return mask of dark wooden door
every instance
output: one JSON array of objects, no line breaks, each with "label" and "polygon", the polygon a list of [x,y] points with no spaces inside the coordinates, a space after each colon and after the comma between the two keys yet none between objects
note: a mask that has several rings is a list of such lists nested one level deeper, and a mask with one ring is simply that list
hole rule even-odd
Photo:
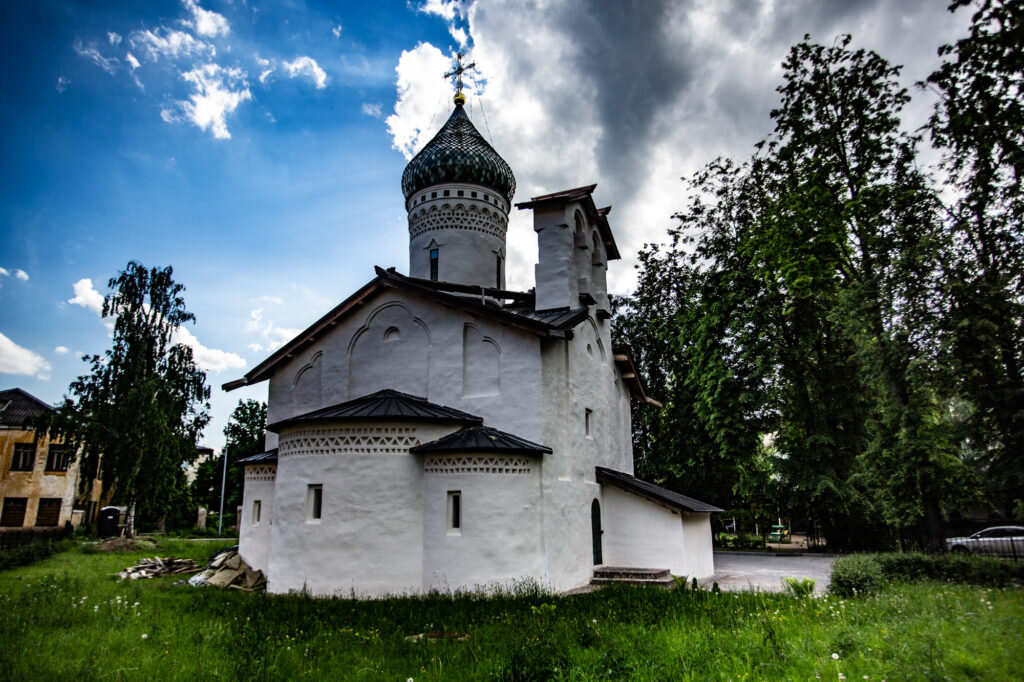
[{"label": "dark wooden door", "polygon": [[599,501],[595,499],[592,503],[591,511],[592,523],[593,553],[593,559],[594,565],[603,565],[602,544],[601,512]]}]

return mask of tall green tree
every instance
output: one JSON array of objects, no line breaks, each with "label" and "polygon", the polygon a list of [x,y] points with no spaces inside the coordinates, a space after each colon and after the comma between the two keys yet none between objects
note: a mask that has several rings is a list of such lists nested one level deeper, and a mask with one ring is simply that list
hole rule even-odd
[{"label": "tall green tree", "polygon": [[[244,480],[244,467],[237,462],[242,459],[264,451],[267,416],[267,404],[256,400],[240,400],[230,417],[224,431],[226,439],[225,447],[219,457],[209,459],[200,464],[193,486],[193,497],[196,502],[212,510],[219,509],[222,479],[224,480],[224,508],[226,512],[232,511],[242,503]],[[227,455],[227,468],[226,479],[222,469]]]},{"label": "tall green tree", "polygon": [[968,36],[939,50],[945,61],[926,81],[941,96],[928,127],[935,145],[944,151],[943,166],[956,201],[950,206],[948,223],[954,248],[945,269],[949,307],[945,330],[954,358],[953,375],[971,406],[973,447],[983,455],[991,480],[997,483],[1007,504],[1022,497],[1024,486],[1024,196],[1021,191],[1024,180],[1024,8],[1019,1],[990,0],[954,0],[949,11],[974,8]]},{"label": "tall green tree", "polygon": [[70,383],[69,394],[44,426],[54,435],[64,438],[81,463],[83,485],[98,477],[105,491],[113,491],[113,500],[131,508],[140,523],[162,521],[182,500],[186,490],[182,466],[195,458],[195,443],[209,419],[209,390],[205,382],[205,373],[196,366],[190,347],[172,342],[175,329],[195,319],[187,310],[182,295],[184,287],[173,280],[171,267],[148,269],[132,260],[125,269],[107,283],[112,292],[104,298],[102,316],[113,319],[113,344],[104,354],[85,357],[91,371]]}]

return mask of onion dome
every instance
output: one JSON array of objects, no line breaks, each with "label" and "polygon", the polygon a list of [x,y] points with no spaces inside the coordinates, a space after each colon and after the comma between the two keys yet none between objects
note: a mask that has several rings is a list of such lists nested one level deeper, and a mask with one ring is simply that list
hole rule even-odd
[{"label": "onion dome", "polygon": [[406,166],[402,178],[402,188],[406,201],[416,192],[432,186],[447,183],[466,183],[480,185],[499,193],[511,205],[516,185],[514,175],[506,162],[480,134],[470,120],[461,103],[456,98],[456,107],[448,120],[429,143]]}]

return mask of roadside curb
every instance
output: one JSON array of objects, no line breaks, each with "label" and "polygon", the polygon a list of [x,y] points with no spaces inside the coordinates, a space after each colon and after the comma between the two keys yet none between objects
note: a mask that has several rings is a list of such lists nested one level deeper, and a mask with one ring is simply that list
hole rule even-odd
[{"label": "roadside curb", "polygon": [[714,550],[715,555],[743,556],[766,557],[805,557],[838,558],[844,555],[837,554],[801,552],[753,552],[741,551],[719,550]]}]

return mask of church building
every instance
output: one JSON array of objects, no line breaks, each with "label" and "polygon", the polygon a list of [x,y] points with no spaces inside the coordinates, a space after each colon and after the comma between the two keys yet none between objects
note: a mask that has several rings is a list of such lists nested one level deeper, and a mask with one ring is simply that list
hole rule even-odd
[{"label": "church building", "polygon": [[[587,585],[601,566],[665,569],[676,575],[703,578],[714,573],[710,517],[718,508],[634,478],[629,401],[660,407],[643,389],[626,347],[612,346],[606,273],[609,261],[621,258],[604,208],[595,206],[592,185],[513,202],[516,184],[511,168],[471,124],[460,88],[451,117],[405,169],[402,179],[409,229],[409,274],[377,268],[373,279],[225,390],[268,381],[268,451],[247,459],[239,551],[246,562],[267,574],[269,591],[368,596],[491,587],[531,579],[556,592]],[[539,249],[535,289],[523,292],[506,289],[506,233],[512,208],[531,211]]]}]

